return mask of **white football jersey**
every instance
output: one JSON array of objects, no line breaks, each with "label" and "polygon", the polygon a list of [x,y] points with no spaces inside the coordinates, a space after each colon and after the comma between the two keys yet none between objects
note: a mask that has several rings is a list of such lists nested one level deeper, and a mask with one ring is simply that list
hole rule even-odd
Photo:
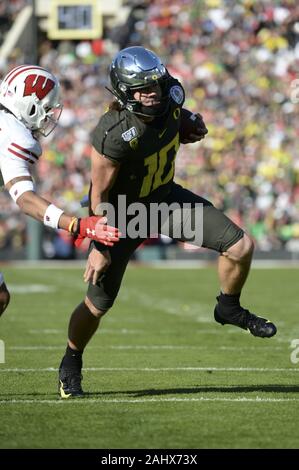
[{"label": "white football jersey", "polygon": [[22,122],[17,119],[10,113],[0,110],[0,166],[4,184],[6,184],[14,178],[22,176],[31,176],[31,169],[33,164],[37,162],[42,153],[41,145],[33,136],[31,132]]}]

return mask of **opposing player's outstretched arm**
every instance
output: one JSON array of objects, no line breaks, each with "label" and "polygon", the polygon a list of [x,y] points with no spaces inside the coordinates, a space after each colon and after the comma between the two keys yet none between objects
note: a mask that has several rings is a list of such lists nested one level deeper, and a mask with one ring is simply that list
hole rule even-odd
[{"label": "opposing player's outstretched arm", "polygon": [[47,200],[38,195],[34,190],[34,186],[31,176],[20,176],[9,181],[5,185],[12,197],[24,213],[43,223],[47,226],[54,228],[60,228],[70,232],[72,234],[81,239],[87,237],[95,240],[108,246],[112,246],[119,238],[118,230],[113,227],[105,225],[107,221],[104,217],[87,217],[81,219],[68,214]]}]

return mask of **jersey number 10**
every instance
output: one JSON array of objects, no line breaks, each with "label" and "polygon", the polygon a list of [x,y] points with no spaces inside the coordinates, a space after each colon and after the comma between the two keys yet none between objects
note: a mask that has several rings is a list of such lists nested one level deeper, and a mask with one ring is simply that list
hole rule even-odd
[{"label": "jersey number 10", "polygon": [[[145,158],[145,165],[147,168],[147,173],[143,180],[141,190],[139,196],[140,198],[147,197],[150,193],[158,188],[158,187],[167,183],[173,178],[174,172],[174,165],[176,154],[179,148],[179,134],[178,132],[174,139],[157,152]],[[166,166],[171,166],[167,172],[164,176]]]}]

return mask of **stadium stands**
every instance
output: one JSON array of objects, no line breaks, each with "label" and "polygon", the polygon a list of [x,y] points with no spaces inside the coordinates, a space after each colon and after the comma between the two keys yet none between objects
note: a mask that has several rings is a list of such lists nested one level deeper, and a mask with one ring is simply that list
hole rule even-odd
[{"label": "stadium stands", "polygon": [[[297,144],[299,133],[297,96],[296,92],[299,64],[299,6],[295,0],[237,2],[228,0],[208,0],[204,2],[193,0],[153,0],[149,2],[128,2],[136,11],[136,3],[140,7],[126,34],[127,45],[140,44],[154,50],[162,56],[170,72],[181,80],[186,90],[186,107],[203,114],[210,132],[202,143],[181,147],[177,160],[176,180],[212,201],[238,223],[247,228],[256,241],[257,248],[268,251],[285,249],[299,251],[299,158]],[[71,210],[79,209],[79,200],[87,192],[89,176],[90,133],[111,97],[104,88],[107,83],[107,67],[117,48],[115,31],[106,30],[103,40],[52,43],[45,39],[39,46],[40,64],[49,68],[60,77],[63,87],[64,108],[60,127],[50,140],[45,140],[43,157],[40,161],[37,176],[41,193]],[[1,192],[0,242],[3,246],[12,240],[11,234],[25,229],[8,197]],[[16,54],[1,72],[5,73],[8,68],[22,62],[22,55]],[[120,29],[119,39],[125,38]],[[23,239],[20,233],[15,239]]]}]

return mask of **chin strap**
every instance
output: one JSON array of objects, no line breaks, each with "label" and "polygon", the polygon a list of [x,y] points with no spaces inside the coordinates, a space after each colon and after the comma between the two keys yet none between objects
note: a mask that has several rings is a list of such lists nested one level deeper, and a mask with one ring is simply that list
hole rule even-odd
[{"label": "chin strap", "polygon": [[151,107],[140,106],[140,111],[132,111],[134,114],[146,117],[150,117],[154,118],[156,117],[160,117],[164,115],[168,112],[169,108],[169,101],[168,103],[164,105],[163,103],[158,107],[157,108]]},{"label": "chin strap", "polygon": [[105,85],[105,89],[106,89],[116,98],[118,102],[121,106],[125,106],[123,102],[116,93],[116,92],[112,90],[106,86]]},{"label": "chin strap", "polygon": [[106,86],[105,85],[105,89],[109,91],[112,95],[118,98],[115,92]]}]

